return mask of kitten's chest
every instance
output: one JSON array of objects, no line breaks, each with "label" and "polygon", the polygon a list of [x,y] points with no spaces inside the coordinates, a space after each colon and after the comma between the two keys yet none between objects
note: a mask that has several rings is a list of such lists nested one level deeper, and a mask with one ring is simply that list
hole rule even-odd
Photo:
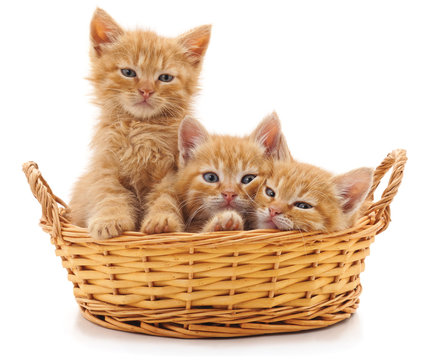
[{"label": "kitten's chest", "polygon": [[119,126],[112,149],[119,161],[121,176],[129,179],[135,185],[142,182],[159,181],[170,170],[176,167],[178,150],[177,145],[177,126],[173,125],[169,126],[165,126],[145,124],[137,124],[130,126]]}]

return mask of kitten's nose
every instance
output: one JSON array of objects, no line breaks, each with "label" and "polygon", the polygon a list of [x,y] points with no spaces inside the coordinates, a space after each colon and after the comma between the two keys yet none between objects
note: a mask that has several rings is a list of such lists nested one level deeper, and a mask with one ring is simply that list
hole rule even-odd
[{"label": "kitten's nose", "polygon": [[277,215],[281,214],[281,210],[275,207],[269,207],[269,212],[271,217],[273,217]]},{"label": "kitten's nose", "polygon": [[140,94],[141,94],[145,101],[146,100],[154,93],[154,90],[144,89],[139,89]]},{"label": "kitten's nose", "polygon": [[228,205],[229,203],[230,205],[230,203],[235,196],[236,198],[237,194],[233,191],[225,191],[223,192],[222,193],[222,194]]}]

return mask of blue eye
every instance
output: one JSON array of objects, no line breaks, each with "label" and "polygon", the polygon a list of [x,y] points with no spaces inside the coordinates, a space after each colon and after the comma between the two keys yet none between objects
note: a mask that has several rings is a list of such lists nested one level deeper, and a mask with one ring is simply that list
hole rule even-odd
[{"label": "blue eye", "polygon": [[219,178],[217,174],[212,172],[210,172],[203,174],[203,177],[205,181],[211,183],[215,183],[219,181]]},{"label": "blue eye", "polygon": [[305,202],[297,202],[293,204],[295,205],[294,206],[300,209],[311,209],[313,206]]},{"label": "blue eye", "polygon": [[158,79],[163,82],[171,82],[174,78],[174,76],[167,74],[164,74],[160,75]]},{"label": "blue eye", "polygon": [[134,70],[130,69],[126,69],[128,68],[124,69],[121,69],[121,73],[126,77],[136,77],[136,72]]},{"label": "blue eye", "polygon": [[241,180],[241,183],[245,184],[249,184],[251,182],[255,179],[256,175],[250,174],[243,176]]},{"label": "blue eye", "polygon": [[265,191],[266,195],[268,195],[270,197],[275,197],[275,193],[271,188],[267,187]]}]

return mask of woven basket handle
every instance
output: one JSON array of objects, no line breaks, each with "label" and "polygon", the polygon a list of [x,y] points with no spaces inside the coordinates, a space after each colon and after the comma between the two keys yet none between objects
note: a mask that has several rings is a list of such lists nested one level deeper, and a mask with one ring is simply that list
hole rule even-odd
[{"label": "woven basket handle", "polygon": [[68,207],[61,199],[54,195],[51,189],[44,178],[42,176],[37,164],[34,162],[25,162],[22,167],[26,176],[32,192],[36,199],[38,200],[42,207],[42,217],[41,221],[43,221],[48,225],[52,227],[51,235],[55,237],[61,237],[61,226],[60,211],[58,204],[62,205],[66,210]]},{"label": "woven basket handle", "polygon": [[378,201],[372,203],[368,210],[369,213],[376,211],[376,219],[380,220],[383,216],[390,221],[390,205],[397,192],[403,177],[403,173],[406,162],[407,161],[406,150],[401,149],[397,149],[388,154],[381,164],[376,168],[373,180],[373,184],[368,197],[371,200],[373,200],[373,195],[379,185],[381,180],[386,173],[392,168],[392,172],[390,176],[389,182],[381,197]]}]

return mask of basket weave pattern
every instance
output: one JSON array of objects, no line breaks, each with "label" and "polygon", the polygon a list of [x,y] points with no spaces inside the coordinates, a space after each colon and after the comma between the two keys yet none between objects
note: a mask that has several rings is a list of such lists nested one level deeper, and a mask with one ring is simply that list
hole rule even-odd
[{"label": "basket weave pattern", "polygon": [[390,221],[390,204],[396,194],[402,178],[406,157],[405,150],[394,150],[376,170],[370,200],[385,173],[392,168],[389,184],[378,201],[373,202],[366,214],[351,229],[326,235],[318,232],[283,232],[271,230],[237,231],[197,234],[181,233],[150,235],[130,231],[117,238],[101,241],[90,238],[86,229],[72,225],[68,220],[68,206],[54,195],[34,162],[24,163],[23,168],[33,193],[42,206],[41,227],[49,234],[63,265],[68,270],[68,279],[74,284],[74,294],[84,317],[93,322],[112,329],[156,335],[186,338],[209,337],[231,337],[304,330],[328,326],[348,318],[357,310],[361,288],[359,276],[364,269],[364,260],[376,235],[386,229]]}]

